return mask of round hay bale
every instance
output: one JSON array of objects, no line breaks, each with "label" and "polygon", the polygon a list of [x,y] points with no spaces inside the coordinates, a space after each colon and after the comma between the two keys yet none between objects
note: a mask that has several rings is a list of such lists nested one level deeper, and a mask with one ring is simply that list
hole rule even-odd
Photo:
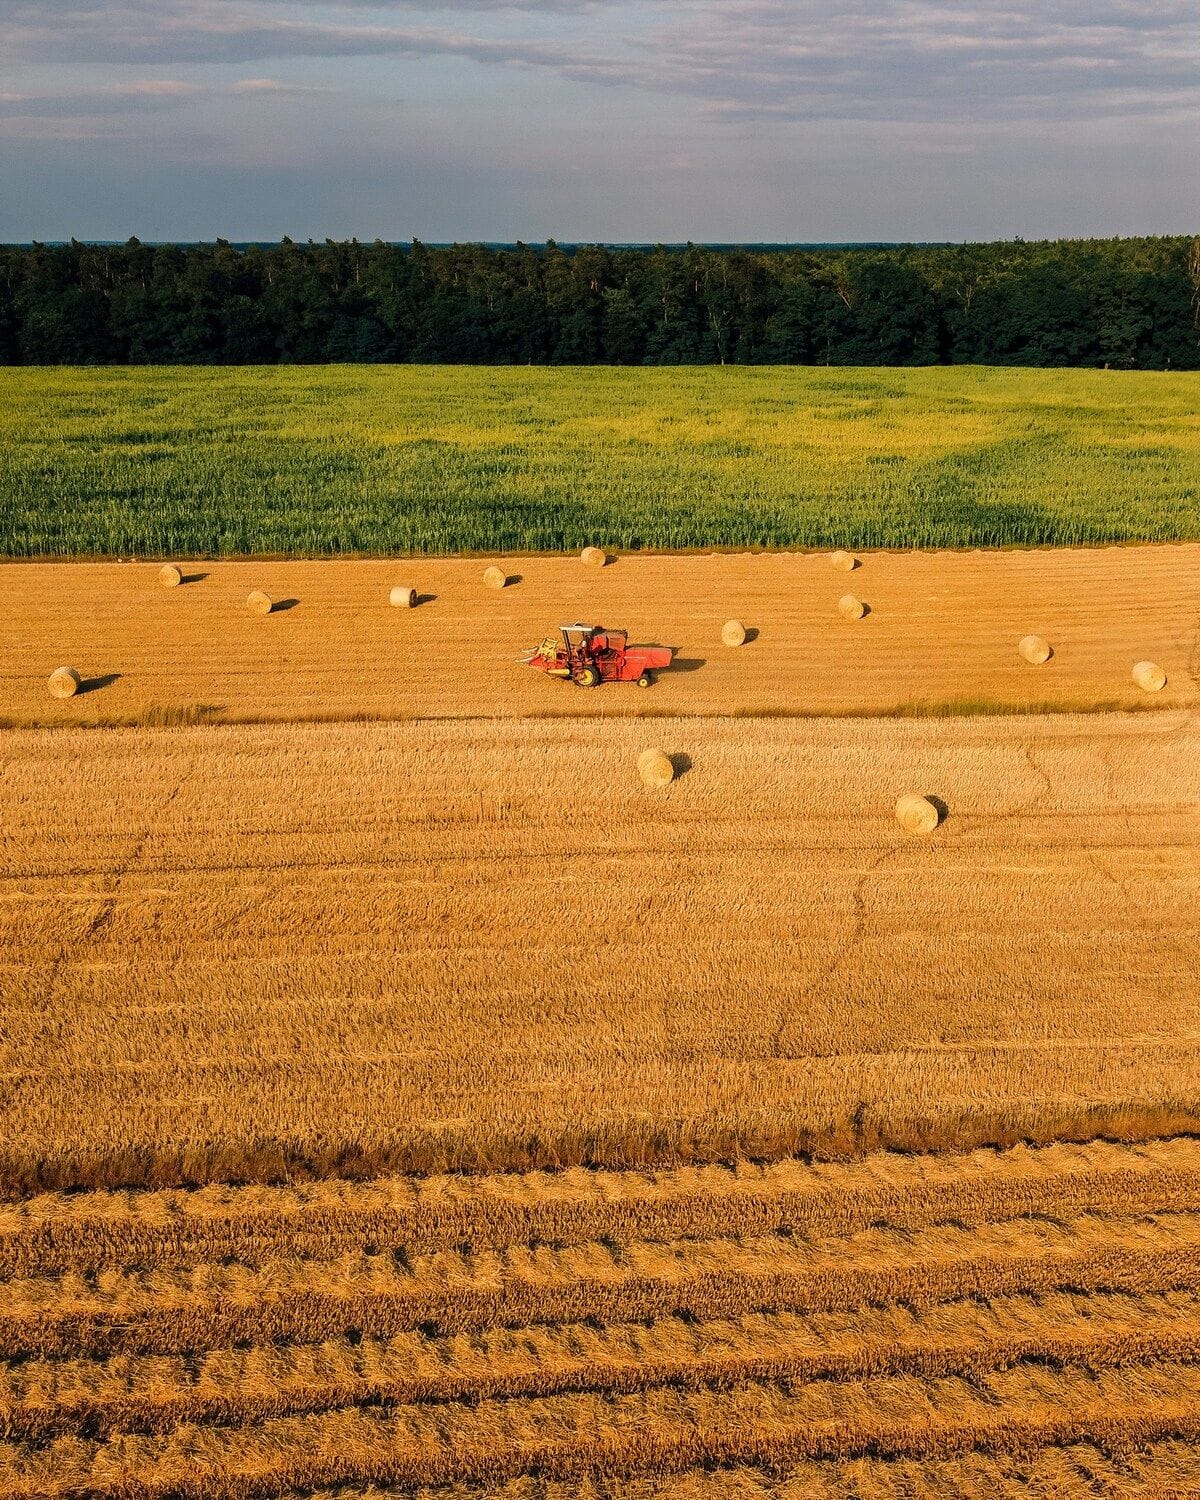
[{"label": "round hay bale", "polygon": [[895,807],[895,816],[901,828],[906,832],[912,834],[928,834],[936,829],[940,821],[940,813],[936,805],[929,799],[918,794],[904,794],[898,800]]},{"label": "round hay bale", "polygon": [[81,684],[80,674],[72,666],[60,666],[49,676],[47,685],[50,695],[56,698],[63,699],[73,696],[78,690]]},{"label": "round hay bale", "polygon": [[729,620],[723,626],[721,632],[721,638],[724,645],[728,647],[738,647],[746,641],[746,631],[742,623],[736,620]]},{"label": "round hay bale", "polygon": [[850,619],[862,618],[866,611],[866,607],[862,600],[852,594],[846,594],[839,599],[837,607],[843,616]]},{"label": "round hay bale", "polygon": [[1021,639],[1018,645],[1019,654],[1029,663],[1035,665],[1040,665],[1049,660],[1052,654],[1052,650],[1048,642],[1039,636],[1031,634]]},{"label": "round hay bale", "polygon": [[1132,674],[1133,680],[1144,692],[1159,692],[1167,684],[1167,677],[1165,671],[1156,663],[1149,661],[1140,661],[1133,666]]},{"label": "round hay bale", "polygon": [[673,781],[675,773],[673,764],[670,758],[658,748],[649,748],[642,751],[637,762],[639,774],[645,786],[651,789],[662,789]]},{"label": "round hay bale", "polygon": [[498,566],[490,565],[483,574],[483,581],[487,587],[498,590],[506,587],[508,580],[505,571]]},{"label": "round hay bale", "polygon": [[851,553],[841,550],[837,550],[831,556],[831,562],[834,568],[840,571],[850,572],[856,569],[860,564],[858,557]]},{"label": "round hay bale", "polygon": [[397,586],[391,589],[389,595],[389,601],[392,606],[403,608],[412,608],[416,606],[417,598],[417,592],[413,587]]},{"label": "round hay bale", "polygon": [[160,569],[158,577],[161,585],[165,587],[175,587],[180,585],[182,581],[182,572],[178,566],[171,564],[165,564]]},{"label": "round hay bale", "polygon": [[272,609],[272,602],[268,595],[258,590],[250,592],[246,602],[247,609],[252,613],[262,616],[268,615]]},{"label": "round hay bale", "polygon": [[582,549],[581,560],[585,565],[595,568],[602,568],[607,565],[608,559],[607,553],[603,549],[593,546],[589,546]]}]

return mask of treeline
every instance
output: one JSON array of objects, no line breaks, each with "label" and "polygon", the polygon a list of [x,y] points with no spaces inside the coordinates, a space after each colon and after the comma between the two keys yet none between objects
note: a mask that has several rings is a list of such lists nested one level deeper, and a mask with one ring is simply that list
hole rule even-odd
[{"label": "treeline", "polygon": [[814,250],[640,249],[410,245],[283,241],[279,246],[83,244],[0,247],[0,364],[408,362],[661,365],[717,363],[867,365],[963,363],[1163,369],[1200,368],[1200,240],[1173,238]]}]

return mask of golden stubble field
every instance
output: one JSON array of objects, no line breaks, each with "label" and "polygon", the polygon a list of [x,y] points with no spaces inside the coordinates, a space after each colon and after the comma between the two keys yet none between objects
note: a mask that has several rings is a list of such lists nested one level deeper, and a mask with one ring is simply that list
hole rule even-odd
[{"label": "golden stubble field", "polygon": [[[403,569],[438,598],[408,614],[386,606],[393,564],[226,564],[171,592],[144,565],[4,568],[3,718],[52,722],[0,732],[0,1500],[728,1500],[1107,1495],[1143,1500],[1200,1493],[1200,746],[1193,681],[1196,548],[1048,555],[1042,579],[1031,555],[871,558],[847,578],[808,558],[625,559],[596,576],[569,562],[523,561],[521,586],[491,595],[473,562]],[[678,646],[692,666],[654,687],[583,691],[521,673],[512,656],[589,598],[601,618]],[[867,704],[1119,702],[1163,711],[833,719],[865,698]],[[282,722],[90,729],[86,721],[203,705]],[[892,808],[906,790],[938,798],[947,814],[929,837],[902,834]],[[46,697],[43,671],[66,660],[109,683],[62,704]],[[643,788],[635,759],[651,743],[673,756],[678,776],[665,790]],[[866,621],[804,623],[849,586],[874,605]],[[702,571],[758,577],[761,592],[709,601]],[[1126,680],[1138,657],[1159,659],[1171,683],[1151,701]],[[263,621],[240,608],[256,585],[302,603]],[[1011,649],[1028,628],[1053,641],[1054,662],[1031,669]],[[732,652],[709,639],[736,612],[760,637]],[[478,679],[452,663],[478,637]],[[301,722],[377,714],[389,722]]]},{"label": "golden stubble field", "polygon": [[[181,563],[189,583],[162,589],[156,563],[18,564],[0,568],[0,723],[136,722],[152,707],[226,720],[473,716],[780,713],[879,714],[958,704],[1132,708],[1195,704],[1200,637],[1200,545],[1025,552],[867,553],[853,574],[834,571],[826,554],[623,556],[597,571],[572,558],[509,558],[504,567],[515,582],[500,592],[482,586],[486,560]],[[679,663],[644,698],[625,688],[590,693],[516,669],[515,659],[556,624],[577,619],[631,630],[633,640],[676,647]],[[62,663],[75,666],[92,689],[65,704],[48,698],[45,678]],[[1167,688],[1149,696],[1132,683],[1131,667],[1147,658],[1167,671]],[[1046,637],[1056,653],[1048,664],[1033,668],[1018,655],[1017,642],[1030,632]],[[248,614],[244,602],[255,588],[288,606],[263,619]],[[753,635],[739,650],[721,646],[721,626],[733,616]],[[836,602],[847,591],[862,597],[871,611],[860,621],[842,618]],[[393,584],[413,586],[423,601],[412,612],[388,606]]]},{"label": "golden stubble field", "polygon": [[[6,818],[0,841],[0,977],[5,995],[0,1180],[12,1187],[422,1168],[548,1165],[913,1146],[1181,1129],[1197,1120],[1200,998],[1195,981],[1200,923],[1199,729],[1188,713],[913,720],[581,720],[11,731],[2,740]],[[909,789],[941,798],[949,815],[926,839],[901,833],[892,806]],[[666,791],[646,792],[634,763],[650,735],[683,769]]]}]

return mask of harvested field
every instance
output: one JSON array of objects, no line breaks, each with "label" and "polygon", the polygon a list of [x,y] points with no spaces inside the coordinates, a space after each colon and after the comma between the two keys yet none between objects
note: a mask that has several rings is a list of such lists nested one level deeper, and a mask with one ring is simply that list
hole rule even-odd
[{"label": "harvested field", "polygon": [[[184,586],[163,590],[154,564],[20,564],[0,572],[0,636],[8,646],[0,668],[0,721],[12,724],[446,717],[798,714],[871,714],[1055,707],[1166,708],[1195,704],[1200,666],[1200,545],[1043,552],[869,553],[852,576],[871,613],[849,622],[836,609],[846,583],[825,554],[625,556],[603,569],[586,568],[577,558],[512,558],[505,570],[521,581],[498,592],[483,587],[479,560],[187,563]],[[516,658],[558,622],[581,619],[630,629],[634,641],[673,646],[678,660],[646,696],[616,685],[590,694],[517,667]],[[85,691],[60,704],[47,698],[46,676],[67,659],[83,673]],[[1148,658],[1167,673],[1166,689],[1148,696],[1132,680],[1133,665]],[[1051,643],[1053,660],[1032,668],[1017,645],[1033,631]],[[722,625],[734,616],[752,635],[737,652],[722,646]],[[389,592],[399,582],[417,589],[419,603],[411,612],[389,607]],[[262,590],[277,606],[266,619],[246,615],[249,591]]]},{"label": "harvested field", "polygon": [[[5,997],[0,1108],[0,1183],[11,1189],[468,1168],[636,1163],[806,1152],[839,1157],[879,1146],[934,1147],[1105,1134],[1137,1138],[1193,1128],[1198,1114],[1200,861],[1194,717],[1176,713],[909,721],[656,720],[655,740],[691,763],[668,789],[647,792],[636,773],[643,732],[637,721],[517,722],[9,732],[1,743],[7,815],[0,846],[0,979]],[[896,792],[918,785],[950,810],[935,834],[913,840],[894,824]]]},{"label": "harvested field", "polygon": [[[484,589],[481,563],[187,564],[171,589],[146,564],[5,568],[0,627],[13,644],[0,679],[0,826],[0,1500],[790,1500],[1043,1495],[1148,1499],[1200,1494],[1200,723],[1195,715],[1200,548],[865,558],[853,577],[871,612],[849,624],[835,607],[846,580],[824,556],[506,561],[511,587]],[[523,672],[512,659],[559,617],[583,612],[678,648],[682,664],[653,689],[580,690]],[[928,797],[941,822],[916,838],[895,821],[901,793]],[[65,659],[79,666],[80,692],[55,703],[45,675]],[[1150,659],[1169,675],[1150,712],[1147,707],[1131,663]],[[637,758],[660,745],[675,779],[645,788]],[[1017,648],[1032,630],[1054,651],[1036,667]],[[730,651],[720,629],[735,610],[749,639]],[[397,581],[418,591],[415,608],[390,606]],[[276,603],[262,618],[244,608],[256,587]]]},{"label": "harvested field", "polygon": [[[1183,1493],[1196,1478],[1200,1383],[1200,1144],[1173,1138],[1141,1146],[1061,1145],[924,1158],[877,1154],[858,1163],[416,1179],[31,1197],[0,1212],[0,1495],[7,1499],[286,1496],[324,1485],[394,1485],[386,1494],[427,1500],[765,1496],[1017,1493],[1031,1479],[1058,1495]],[[366,1230],[366,1214],[383,1230],[378,1243],[345,1247]],[[23,1264],[31,1251],[45,1258],[32,1276]],[[724,1207],[725,1233],[704,1234]]]}]

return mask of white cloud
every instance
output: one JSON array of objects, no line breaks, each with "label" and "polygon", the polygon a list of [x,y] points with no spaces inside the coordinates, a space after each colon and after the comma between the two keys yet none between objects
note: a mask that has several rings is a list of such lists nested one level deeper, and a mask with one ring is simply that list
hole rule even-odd
[{"label": "white cloud", "polygon": [[[320,59],[462,57],[488,66],[547,71],[571,82],[614,85],[696,100],[716,118],[772,120],[1027,118],[1031,110],[1046,119],[1073,118],[1091,108],[1148,114],[1200,98],[1200,36],[1190,0],[1145,4],[1127,0],[999,0],[971,6],[940,0],[674,0],[648,6],[531,0],[520,8],[494,0],[426,1],[420,8],[444,14],[490,13],[486,32],[441,24],[397,27],[386,14],[419,1],[325,0],[324,7],[251,0],[42,0],[36,5],[0,0],[14,51],[29,60],[161,64],[255,63],[270,58]],[[569,34],[541,25],[541,16],[568,17]]]}]

